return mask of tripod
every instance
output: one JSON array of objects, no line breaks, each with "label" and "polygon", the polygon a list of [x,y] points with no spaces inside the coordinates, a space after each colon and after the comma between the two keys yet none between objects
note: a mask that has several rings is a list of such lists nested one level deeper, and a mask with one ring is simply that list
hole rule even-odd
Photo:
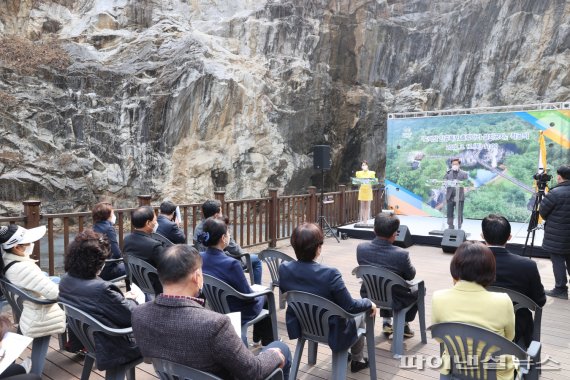
[{"label": "tripod", "polygon": [[321,183],[320,206],[320,213],[317,222],[319,224],[321,229],[324,233],[325,237],[330,235],[334,236],[337,242],[340,243],[340,241],[337,235],[332,228],[324,215],[324,169],[321,169]]},{"label": "tripod", "polygon": [[526,250],[528,246],[528,240],[532,233],[530,248],[529,257],[532,258],[532,251],[534,246],[535,234],[537,229],[541,229],[543,227],[538,225],[538,221],[540,215],[538,209],[544,195],[545,191],[546,183],[542,187],[540,182],[538,185],[538,190],[535,194],[535,200],[532,209],[528,227],[527,230],[527,234],[523,251],[523,256],[525,256]]}]

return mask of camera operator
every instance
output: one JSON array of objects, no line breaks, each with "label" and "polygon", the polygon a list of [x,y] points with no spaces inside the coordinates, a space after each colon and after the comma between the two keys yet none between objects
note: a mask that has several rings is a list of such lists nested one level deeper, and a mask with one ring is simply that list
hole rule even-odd
[{"label": "camera operator", "polygon": [[557,174],[558,185],[552,188],[544,197],[539,207],[539,213],[546,222],[544,238],[542,245],[543,249],[550,254],[553,267],[553,271],[555,279],[555,288],[545,293],[549,296],[564,299],[568,299],[568,289],[566,272],[570,273],[570,173],[570,166],[565,165],[558,167]]}]

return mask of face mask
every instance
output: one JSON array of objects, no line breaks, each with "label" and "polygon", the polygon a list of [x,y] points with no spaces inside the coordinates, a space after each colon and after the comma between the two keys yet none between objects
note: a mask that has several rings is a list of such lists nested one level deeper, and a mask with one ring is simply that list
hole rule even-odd
[{"label": "face mask", "polygon": [[24,255],[27,257],[31,256],[31,255],[33,252],[34,247],[34,243],[32,243],[27,246],[26,247],[24,251]]},{"label": "face mask", "polygon": [[115,214],[113,213],[112,213],[110,222],[114,225],[116,223],[116,219],[117,219]]},{"label": "face mask", "polygon": [[158,228],[158,224],[156,221],[153,227],[153,233],[156,233]]},{"label": "face mask", "polygon": [[459,170],[459,165],[452,165],[452,170],[457,171]]}]

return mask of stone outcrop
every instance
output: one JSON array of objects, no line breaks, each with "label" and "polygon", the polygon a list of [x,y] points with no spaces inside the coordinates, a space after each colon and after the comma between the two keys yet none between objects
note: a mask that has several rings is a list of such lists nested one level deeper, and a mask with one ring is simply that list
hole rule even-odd
[{"label": "stone outcrop", "polygon": [[0,4],[0,211],[17,208],[23,198],[41,198],[49,211],[77,209],[105,196],[120,205],[137,194],[150,193],[158,198],[169,197],[179,201],[201,201],[219,188],[226,188],[228,198],[258,197],[274,187],[289,193],[301,192],[310,184],[320,185],[320,174],[312,170],[311,147],[317,144],[332,145],[333,167],[326,175],[327,186],[346,182],[362,158],[381,174],[385,159],[385,132],[387,112],[392,112],[564,101],[569,100],[570,72],[570,6],[566,0],[445,1],[415,0],[284,0],[6,0]]}]

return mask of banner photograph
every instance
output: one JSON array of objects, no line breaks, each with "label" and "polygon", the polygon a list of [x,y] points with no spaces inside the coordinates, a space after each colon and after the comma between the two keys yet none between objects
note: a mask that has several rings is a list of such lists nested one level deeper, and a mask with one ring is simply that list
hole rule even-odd
[{"label": "banner photograph", "polygon": [[535,175],[545,168],[553,176],[548,186],[556,185],[556,170],[561,164],[570,164],[570,110],[541,110],[537,111],[464,114],[445,116],[413,117],[393,117],[388,119],[386,167],[386,194],[387,206],[399,214],[424,216],[445,217],[451,197],[455,197],[455,188],[461,197],[463,217],[467,219],[481,219],[490,213],[499,213],[511,221],[523,222],[528,221],[536,190]]}]

